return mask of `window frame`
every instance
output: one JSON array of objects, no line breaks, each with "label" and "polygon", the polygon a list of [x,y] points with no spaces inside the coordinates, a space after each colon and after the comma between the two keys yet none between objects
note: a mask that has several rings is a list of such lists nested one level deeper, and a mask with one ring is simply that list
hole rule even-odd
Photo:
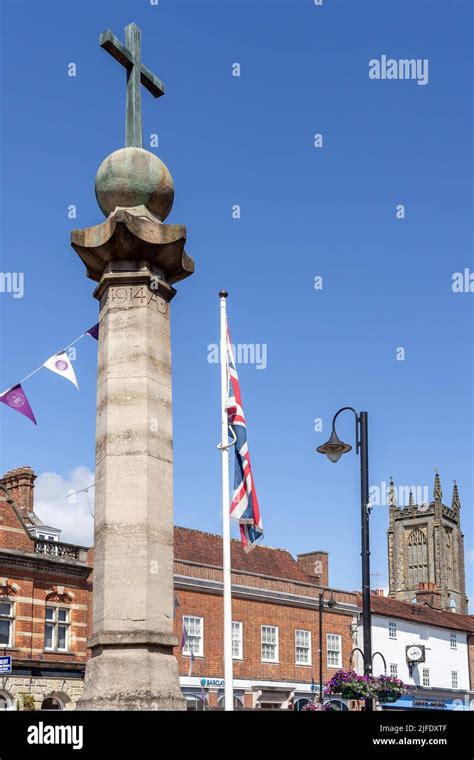
[{"label": "window frame", "polygon": [[[69,652],[71,643],[71,622],[72,612],[71,608],[63,606],[59,604],[51,603],[45,603],[44,631],[44,650],[48,652]],[[65,629],[65,647],[59,647],[59,633],[60,629]],[[52,628],[52,646],[46,646],[47,636],[46,632],[48,626]],[[66,612],[66,620],[60,620],[58,614],[63,611]],[[47,613],[48,610],[52,610],[53,614],[52,618],[48,620]]]},{"label": "window frame", "polygon": [[390,676],[393,678],[398,678],[398,663],[390,663],[389,667],[390,669]]},{"label": "window frame", "polygon": [[390,639],[396,640],[397,638],[397,625],[396,621],[394,621],[390,620],[388,624],[388,635]]},{"label": "window frame", "polygon": [[[196,693],[192,693],[188,694],[185,694],[186,706],[186,710],[190,712],[198,712],[205,711],[206,708],[204,700],[203,701],[202,696]],[[189,707],[188,705],[194,705],[193,707]]]},{"label": "window frame", "polygon": [[[310,667],[312,666],[312,642],[311,631],[306,629],[295,629],[295,663],[297,666]],[[306,634],[308,643],[304,648],[301,644],[298,648],[298,634],[302,634],[300,633]],[[302,661],[298,659],[298,649],[304,649],[307,653],[308,657],[308,661]]]},{"label": "window frame", "polygon": [[453,632],[450,632],[450,649],[453,650],[457,650],[457,634]]},{"label": "window frame", "polygon": [[451,671],[451,688],[454,689],[459,689],[459,674],[457,670],[455,671]]},{"label": "window frame", "polygon": [[[328,632],[326,635],[326,664],[328,669],[340,669],[342,666],[342,637],[340,634],[336,634]],[[339,647],[337,651],[338,656],[338,660],[337,664],[331,664],[329,661],[329,652],[336,652],[336,649],[329,649],[329,637],[333,637],[337,639]]]},{"label": "window frame", "polygon": [[428,668],[423,668],[422,671],[422,686],[426,688],[430,687],[430,669]]},{"label": "window frame", "polygon": [[193,638],[198,638],[189,632],[186,624],[186,620],[199,620],[200,622],[199,651],[197,652],[193,650],[193,657],[204,657],[204,617],[196,615],[183,615],[183,625],[186,629],[186,642],[183,648],[182,655],[190,657],[191,655],[191,650],[189,646],[190,640],[190,636]]},{"label": "window frame", "polygon": [[[268,663],[272,664],[279,663],[279,630],[278,626],[267,624],[263,624],[260,626],[261,630],[261,662]],[[265,658],[263,655],[263,648],[264,644],[275,647],[275,658],[273,659]],[[273,629],[275,632],[275,643],[269,642],[263,640],[263,635],[264,629]]]},{"label": "window frame", "polygon": [[0,689],[0,704],[1,706],[1,701],[5,702],[5,707],[0,707],[0,713],[8,711],[11,711],[15,709],[15,703],[16,705],[15,699],[9,692],[4,689]]},{"label": "window frame", "polygon": [[[243,661],[243,623],[240,621],[232,621],[232,660]],[[234,643],[237,643],[234,639],[234,626],[238,626],[240,633],[238,641],[239,647],[239,652],[236,656],[234,653]]]},{"label": "window frame", "polygon": [[8,643],[0,645],[0,649],[9,649],[13,648],[14,644],[14,633],[15,611],[15,603],[10,599],[3,597],[0,600],[0,604],[7,604],[11,607],[8,616],[0,612],[0,621],[8,621]]}]

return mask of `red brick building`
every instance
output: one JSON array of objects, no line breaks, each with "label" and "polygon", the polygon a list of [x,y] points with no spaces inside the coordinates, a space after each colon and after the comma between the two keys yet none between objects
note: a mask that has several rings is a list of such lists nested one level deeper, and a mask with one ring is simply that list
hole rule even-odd
[{"label": "red brick building", "polygon": [[[59,541],[59,529],[43,525],[33,510],[34,472],[25,466],[6,474],[0,482],[0,656],[12,656],[13,674],[0,675],[0,707],[13,707],[22,694],[30,695],[36,707],[73,709],[82,689],[82,678],[88,653],[86,643],[90,631],[92,574],[92,550]],[[246,555],[239,541],[232,541],[232,561],[234,656],[234,680],[236,707],[283,708],[295,704],[299,707],[312,696],[311,682],[319,683],[319,594],[324,590],[323,639],[323,677],[326,681],[339,667],[348,667],[353,644],[352,633],[359,609],[355,593],[328,589],[328,555],[320,551],[293,557],[287,551],[261,546]],[[204,702],[210,707],[218,706],[223,690],[223,642],[222,537],[184,528],[175,528],[175,581],[176,597],[175,632],[181,640],[184,619],[188,641],[183,652],[177,647],[181,686],[191,709],[202,709]],[[332,594],[336,604],[330,608],[326,605]],[[194,659],[190,673],[191,647]]]},{"label": "red brick building", "polygon": [[73,709],[82,689],[82,682],[87,654],[86,640],[90,623],[91,605],[91,578],[90,549],[60,542],[60,530],[42,524],[33,511],[33,500],[35,475],[29,467],[22,467],[7,473],[0,481],[0,657],[7,655],[12,657],[12,674],[0,673],[0,709],[15,709],[18,702],[26,708],[61,709]]},{"label": "red brick building", "polygon": [[[359,609],[355,593],[328,589],[328,555],[322,551],[299,555],[296,561],[286,550],[260,546],[247,555],[239,541],[232,541],[232,596],[234,651],[234,690],[236,707],[253,707],[265,709],[283,709],[294,704],[298,710],[312,696],[311,681],[319,682],[319,628],[318,621],[319,593],[324,590],[323,637],[323,680],[328,680],[340,667],[347,668],[353,646],[352,633]],[[202,709],[204,699],[210,707],[216,706],[223,696],[223,670],[222,537],[184,528],[175,528],[175,586],[178,602],[175,631],[181,638],[183,618],[188,635],[188,642],[183,654],[177,648],[181,686],[191,709]],[[195,652],[191,675],[189,675],[191,646]],[[332,594],[337,604],[331,608],[326,605]]]}]

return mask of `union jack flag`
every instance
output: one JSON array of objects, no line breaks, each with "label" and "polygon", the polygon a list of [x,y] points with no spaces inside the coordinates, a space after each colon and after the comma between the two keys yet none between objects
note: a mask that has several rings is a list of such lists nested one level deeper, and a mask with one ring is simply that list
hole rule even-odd
[{"label": "union jack flag", "polygon": [[239,381],[235,363],[228,325],[227,326],[227,349],[228,393],[226,406],[229,426],[235,436],[235,464],[234,489],[230,512],[230,516],[239,521],[241,539],[245,552],[250,551],[256,544],[257,540],[263,536],[263,527],[251,466],[248,448],[246,424],[242,404]]}]

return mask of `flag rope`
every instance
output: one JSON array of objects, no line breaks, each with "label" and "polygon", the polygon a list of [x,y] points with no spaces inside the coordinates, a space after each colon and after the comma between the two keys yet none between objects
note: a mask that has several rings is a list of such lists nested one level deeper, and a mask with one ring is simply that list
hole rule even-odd
[{"label": "flag rope", "polygon": [[[17,385],[21,385],[27,380],[39,371],[44,368],[44,363],[28,374],[22,379],[18,381],[0,393],[0,397],[5,395],[9,391]],[[90,334],[86,331],[83,333],[70,343],[64,348],[51,355],[53,356],[65,352],[76,343],[88,334]]]},{"label": "flag rope", "polygon": [[9,387],[0,393],[0,402],[3,404],[27,417],[36,425],[36,419],[25,392],[23,388],[23,383],[37,373],[40,369],[45,368],[61,376],[71,382],[79,390],[77,380],[71,359],[66,351],[86,335],[88,335],[98,341],[99,333],[99,323],[98,323],[87,330],[72,341],[64,348],[51,355],[45,362],[21,379],[20,381]]}]

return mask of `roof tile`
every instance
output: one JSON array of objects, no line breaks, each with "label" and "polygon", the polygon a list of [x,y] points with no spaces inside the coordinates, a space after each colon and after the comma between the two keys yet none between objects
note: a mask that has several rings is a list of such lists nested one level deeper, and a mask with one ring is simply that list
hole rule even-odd
[{"label": "roof tile", "polygon": [[[388,597],[384,597],[373,595],[371,597],[371,608],[372,614],[382,615],[390,617],[403,619],[434,626],[465,631],[470,632],[474,632],[474,616],[470,615],[462,615],[452,612],[437,610],[432,608],[426,604],[421,603],[413,604]],[[358,593],[358,601],[361,606],[362,603],[362,597]]]},{"label": "roof tile", "polygon": [[[311,580],[302,570],[289,552],[285,550],[259,545],[253,548],[252,552],[246,553],[240,541],[231,539],[231,557],[232,569],[236,571],[245,572],[312,585]],[[222,536],[191,529],[176,526],[174,530],[174,555],[176,561],[187,561],[222,568],[223,562],[223,555]]]}]

